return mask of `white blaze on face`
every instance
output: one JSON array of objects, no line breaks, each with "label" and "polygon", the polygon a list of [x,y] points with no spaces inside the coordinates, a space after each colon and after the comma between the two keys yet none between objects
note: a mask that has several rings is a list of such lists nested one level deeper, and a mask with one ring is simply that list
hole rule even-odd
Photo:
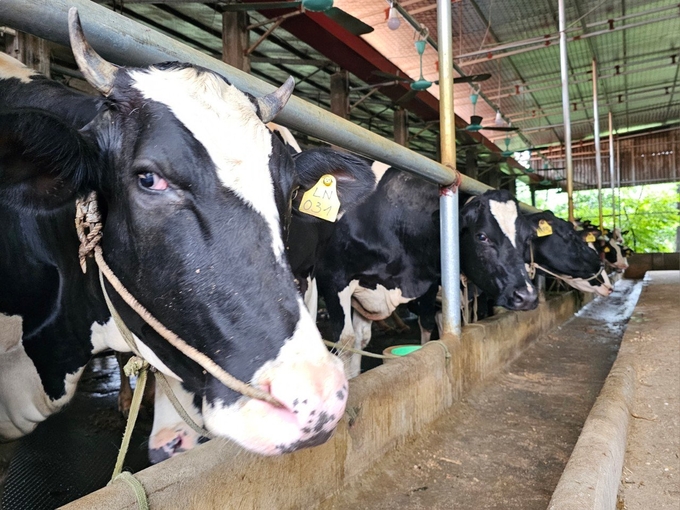
[{"label": "white blaze on face", "polygon": [[516,249],[516,229],[515,224],[517,217],[517,207],[514,201],[501,202],[490,200],[489,202],[490,210],[502,231],[510,241]]},{"label": "white blaze on face", "polygon": [[576,289],[588,293],[594,293],[605,297],[610,295],[613,291],[613,287],[605,271],[601,271],[600,276],[604,283],[596,282],[598,284],[593,286],[593,280],[589,280],[578,278],[563,277],[565,282],[566,283]]},{"label": "white blaze on face", "polygon": [[218,175],[222,183],[264,217],[271,231],[273,249],[278,260],[283,260],[284,250],[280,232],[280,219],[275,200],[273,183],[269,168],[269,162],[272,150],[271,133],[256,115],[256,107],[245,94],[210,72],[200,72],[191,67],[177,70],[162,70],[154,69],[129,72],[134,87],[142,93],[144,97],[165,104],[178,119],[206,149],[217,169]]},{"label": "white blaze on face", "polygon": [[23,83],[29,83],[34,75],[38,74],[37,72],[27,67],[22,63],[3,52],[0,52],[0,80],[4,79],[17,78]]}]

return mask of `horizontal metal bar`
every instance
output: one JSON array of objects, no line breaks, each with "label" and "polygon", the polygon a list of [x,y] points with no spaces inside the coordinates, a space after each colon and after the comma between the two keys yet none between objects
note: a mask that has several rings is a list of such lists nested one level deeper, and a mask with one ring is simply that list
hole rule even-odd
[{"label": "horizontal metal bar", "polygon": [[[273,92],[273,86],[143,25],[88,0],[1,0],[0,5],[0,25],[5,25],[63,45],[68,46],[67,12],[72,5],[78,8],[86,37],[95,49],[105,58],[120,65],[141,66],[173,60],[192,63],[212,70],[224,76],[239,89],[258,97]],[[277,122],[299,131],[405,171],[412,172],[438,185],[450,185],[457,179],[455,171],[305,101],[293,96],[277,118]],[[461,190],[473,194],[481,194],[491,187],[461,175]]]}]

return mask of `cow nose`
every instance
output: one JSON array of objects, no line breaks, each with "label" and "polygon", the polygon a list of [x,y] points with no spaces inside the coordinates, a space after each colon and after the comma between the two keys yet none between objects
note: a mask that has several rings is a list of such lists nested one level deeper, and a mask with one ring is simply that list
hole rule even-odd
[{"label": "cow nose", "polygon": [[516,289],[513,293],[512,298],[512,302],[515,309],[522,310],[530,309],[534,308],[537,303],[538,296],[534,287],[527,286],[522,288]]},{"label": "cow nose", "polygon": [[347,382],[342,369],[336,370],[310,363],[296,363],[278,369],[273,375],[269,384],[269,392],[291,413],[304,434],[313,435],[336,423],[343,414],[347,398]]}]

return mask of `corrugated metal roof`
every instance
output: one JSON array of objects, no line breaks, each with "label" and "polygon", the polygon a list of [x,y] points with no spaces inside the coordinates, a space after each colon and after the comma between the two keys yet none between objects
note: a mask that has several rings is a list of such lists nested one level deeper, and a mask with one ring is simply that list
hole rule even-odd
[{"label": "corrugated metal roof", "polygon": [[[612,110],[615,129],[621,131],[666,127],[680,122],[680,20],[677,3],[666,0],[601,0],[596,3],[583,0],[566,0],[572,139],[576,142],[593,137],[592,59],[598,60],[600,115],[601,131],[607,131],[607,111]],[[483,117],[483,125],[493,125],[497,109],[521,131],[510,136],[510,149],[562,144],[564,136],[559,56],[557,4],[556,0],[452,0],[453,50],[456,64],[466,74],[491,73],[493,78],[475,85],[482,93],[475,112]],[[296,94],[327,108],[330,103],[329,76],[339,68],[324,58],[323,48],[316,47],[313,41],[302,42],[285,30],[285,24],[271,35],[253,52],[252,73],[274,83],[282,83],[289,74],[297,80]],[[217,1],[213,4],[169,1],[153,5],[149,0],[129,0],[116,3],[123,13],[219,58],[221,54],[222,18],[219,7],[233,1]],[[415,30],[404,21],[398,30],[388,30],[386,23],[387,0],[335,0],[335,5],[376,29],[362,37],[409,77],[416,79],[419,75],[419,59],[414,47]],[[394,100],[378,91],[351,112],[351,120],[390,138],[393,127]],[[437,41],[436,0],[400,0],[401,7]],[[431,156],[436,154],[438,125],[424,123],[411,113],[412,148]],[[473,113],[469,84],[456,84],[455,89],[455,110],[460,117],[468,120]],[[431,80],[437,79],[437,53],[429,45],[423,56],[423,76]],[[505,133],[484,130],[482,134],[504,148]],[[265,14],[249,11],[250,22],[266,21]],[[366,82],[350,75],[351,88],[366,86]],[[367,90],[355,90],[351,95],[351,104],[361,98]],[[267,27],[253,29],[250,38],[251,44]],[[438,97],[438,86],[418,94]]]}]

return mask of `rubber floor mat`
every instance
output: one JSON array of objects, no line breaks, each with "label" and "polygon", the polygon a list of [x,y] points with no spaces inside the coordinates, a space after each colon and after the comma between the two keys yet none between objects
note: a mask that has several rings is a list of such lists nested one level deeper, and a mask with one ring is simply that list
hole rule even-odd
[{"label": "rubber floor mat", "polygon": [[[63,411],[51,417],[39,425],[33,433],[22,439],[10,464],[1,506],[2,510],[51,510],[107,485],[113,469],[126,422],[117,409],[117,399],[120,380],[115,356],[96,357],[85,370],[73,400]],[[151,428],[151,417],[142,411],[138,420],[124,467],[134,473],[148,466],[147,447],[148,438]]]}]

